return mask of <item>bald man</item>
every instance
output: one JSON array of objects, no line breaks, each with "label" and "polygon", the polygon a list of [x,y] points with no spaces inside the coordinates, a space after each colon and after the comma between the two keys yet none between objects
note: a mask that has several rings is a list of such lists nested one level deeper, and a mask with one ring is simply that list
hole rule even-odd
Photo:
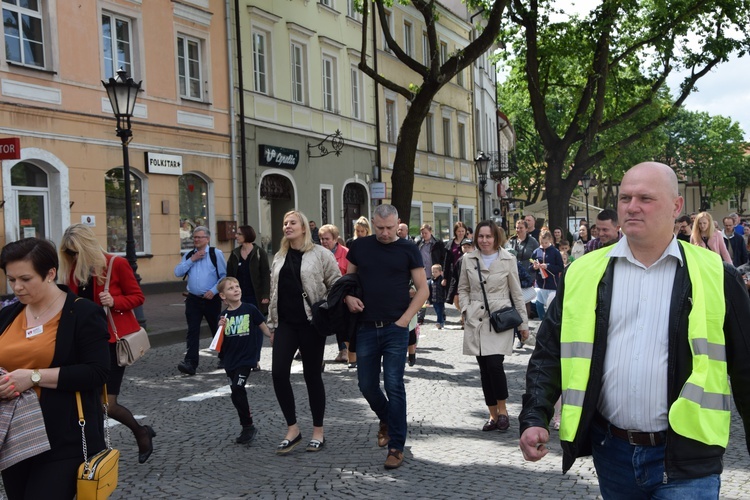
[{"label": "bald man", "polygon": [[616,244],[591,252],[573,262],[566,271],[556,297],[538,333],[536,347],[529,364],[520,422],[520,446],[526,460],[536,461],[548,454],[549,424],[557,398],[563,397],[560,439],[563,450],[563,472],[569,470],[576,458],[592,454],[603,498],[718,498],[724,451],[728,443],[730,419],[730,392],[727,380],[730,376],[735,403],[743,419],[746,437],[750,437],[750,345],[741,329],[750,323],[750,301],[737,271],[710,251],[676,240],[672,229],[683,206],[674,172],[662,163],[641,163],[631,168],[623,177],[618,199],[618,216],[625,236]]}]

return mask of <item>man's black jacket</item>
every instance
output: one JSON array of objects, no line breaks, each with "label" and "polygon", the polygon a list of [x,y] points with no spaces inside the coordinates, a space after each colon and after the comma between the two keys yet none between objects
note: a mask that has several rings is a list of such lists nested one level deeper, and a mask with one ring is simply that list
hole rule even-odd
[{"label": "man's black jacket", "polygon": [[326,318],[328,325],[327,331],[335,333],[345,333],[347,338],[351,338],[356,332],[359,313],[351,313],[344,301],[344,297],[348,295],[362,299],[363,295],[361,286],[358,274],[347,274],[338,279],[332,286],[327,297],[326,303],[321,305],[320,309],[326,309]]}]

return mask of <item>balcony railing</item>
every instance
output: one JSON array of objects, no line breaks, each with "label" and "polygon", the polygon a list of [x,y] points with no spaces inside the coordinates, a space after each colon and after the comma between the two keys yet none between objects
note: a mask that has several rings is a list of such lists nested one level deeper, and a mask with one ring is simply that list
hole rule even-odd
[{"label": "balcony railing", "polygon": [[517,170],[517,164],[514,155],[506,150],[500,150],[502,151],[489,152],[487,153],[491,159],[489,167],[489,177],[496,181],[499,181],[514,174]]}]

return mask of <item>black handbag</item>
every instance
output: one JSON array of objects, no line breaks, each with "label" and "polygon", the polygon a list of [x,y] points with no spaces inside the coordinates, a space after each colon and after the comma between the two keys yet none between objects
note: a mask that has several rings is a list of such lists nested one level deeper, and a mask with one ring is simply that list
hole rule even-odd
[{"label": "black handbag", "polygon": [[492,328],[496,333],[498,333],[515,328],[522,324],[523,320],[517,310],[515,309],[512,297],[510,297],[512,306],[499,309],[499,310],[490,312],[490,310],[482,276],[478,264],[476,269],[477,269],[479,277],[479,281],[483,296],[486,310],[489,312],[489,320]]}]

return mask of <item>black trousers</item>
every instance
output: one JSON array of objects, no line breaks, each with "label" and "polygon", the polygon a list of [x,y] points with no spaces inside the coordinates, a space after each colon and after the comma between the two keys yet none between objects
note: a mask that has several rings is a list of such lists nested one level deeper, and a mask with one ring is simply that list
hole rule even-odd
[{"label": "black trousers", "polygon": [[504,363],[504,355],[499,355],[479,356],[476,357],[480,369],[481,383],[486,406],[496,406],[498,401],[506,400],[508,397],[508,392],[507,379],[504,370],[503,361]]},{"label": "black trousers", "polygon": [[251,367],[242,367],[234,370],[225,370],[229,381],[231,393],[231,400],[238,413],[240,423],[243,427],[248,426],[253,424],[252,415],[247,395],[247,391],[245,386],[248,378],[251,371]]},{"label": "black trousers", "polygon": [[199,357],[199,340],[201,323],[204,318],[208,324],[211,334],[215,333],[218,328],[219,316],[221,312],[221,298],[217,295],[209,300],[190,294],[185,301],[185,314],[188,328],[186,336],[187,351],[185,356],[185,360],[191,363],[194,367],[198,367]]},{"label": "black trousers", "polygon": [[[76,494],[76,477],[78,468],[83,462],[83,455],[81,451],[81,456],[76,458],[53,461],[48,461],[43,458],[46,454],[37,455],[16,464],[2,471],[2,476],[5,492],[9,500],[28,500],[33,499],[58,500],[71,500]],[[90,452],[90,456],[94,455]]]},{"label": "black trousers", "polygon": [[317,427],[323,426],[326,398],[321,369],[326,339],[317,333],[312,325],[291,325],[281,321],[275,331],[272,355],[272,377],[274,389],[276,396],[288,426],[297,424],[295,400],[291,382],[291,366],[295,354],[298,348],[302,356],[303,372],[307,388],[309,403],[313,419],[313,425]]}]

